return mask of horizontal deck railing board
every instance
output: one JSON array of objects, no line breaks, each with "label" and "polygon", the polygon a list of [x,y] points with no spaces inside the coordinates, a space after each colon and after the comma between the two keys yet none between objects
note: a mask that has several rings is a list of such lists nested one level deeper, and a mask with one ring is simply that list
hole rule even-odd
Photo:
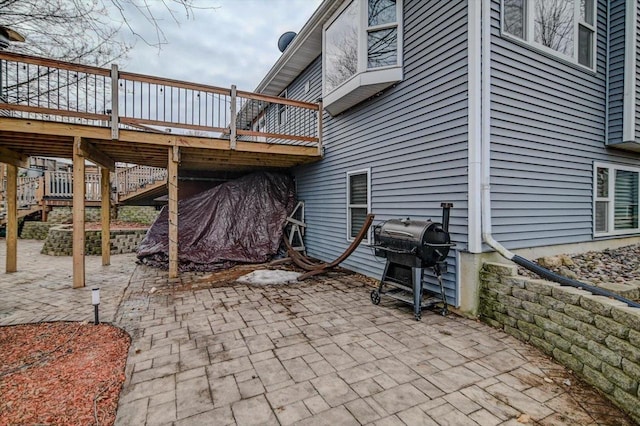
[{"label": "horizontal deck railing board", "polygon": [[[283,145],[296,145],[302,142],[320,147],[320,106],[316,104],[227,88],[121,71],[115,66],[111,69],[84,65],[0,51],[0,64],[3,82],[3,98],[0,104],[1,117],[5,116],[50,121],[66,121],[74,118],[94,127],[112,128],[112,138],[118,139],[119,129],[137,125],[137,131],[190,135],[194,132],[207,132],[196,136],[231,140],[231,150],[236,146],[237,134],[244,141]],[[281,121],[281,113],[287,117],[286,123]]]}]

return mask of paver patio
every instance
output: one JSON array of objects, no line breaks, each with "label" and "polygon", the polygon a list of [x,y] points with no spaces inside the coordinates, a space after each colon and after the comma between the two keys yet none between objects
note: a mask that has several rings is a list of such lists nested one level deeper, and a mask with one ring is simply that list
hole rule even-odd
[{"label": "paver patio", "polygon": [[[185,274],[178,280],[168,280],[166,272],[134,264],[134,255],[112,255],[112,266],[102,268],[99,257],[87,257],[87,288],[71,290],[71,259],[39,255],[40,242],[19,240],[19,273],[0,275],[0,325],[39,321],[92,319],[89,288],[98,284],[102,291],[101,319],[115,322],[132,334],[126,381],[120,397],[116,424],[237,425],[344,425],[355,424],[398,425],[517,425],[522,413],[538,424],[634,424],[609,402],[534,349],[482,323],[452,314],[446,317],[427,313],[416,323],[409,308],[385,301],[378,307],[369,302],[370,286],[356,275],[337,274],[292,285],[254,286],[235,284],[221,286],[211,282],[206,274]],[[0,261],[4,265],[5,243],[0,244]]]}]

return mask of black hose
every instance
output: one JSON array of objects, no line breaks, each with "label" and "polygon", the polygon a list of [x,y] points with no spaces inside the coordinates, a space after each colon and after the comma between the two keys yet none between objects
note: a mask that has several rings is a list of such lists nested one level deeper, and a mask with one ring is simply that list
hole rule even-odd
[{"label": "black hose", "polygon": [[627,304],[632,307],[640,308],[640,303],[635,302],[610,291],[559,275],[531,261],[517,255],[514,255],[511,260],[517,264],[533,272],[546,279],[565,285],[583,289],[592,293],[593,294],[612,298]]}]

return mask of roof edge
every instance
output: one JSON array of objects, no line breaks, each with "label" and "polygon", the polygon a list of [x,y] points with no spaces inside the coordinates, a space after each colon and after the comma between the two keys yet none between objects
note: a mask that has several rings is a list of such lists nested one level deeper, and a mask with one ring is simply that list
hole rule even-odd
[{"label": "roof edge", "polygon": [[253,92],[261,93],[269,87],[275,77],[280,73],[283,68],[296,54],[303,45],[308,42],[310,36],[324,23],[331,13],[335,10],[332,6],[340,0],[324,0],[308,20],[296,36],[260,82]]}]

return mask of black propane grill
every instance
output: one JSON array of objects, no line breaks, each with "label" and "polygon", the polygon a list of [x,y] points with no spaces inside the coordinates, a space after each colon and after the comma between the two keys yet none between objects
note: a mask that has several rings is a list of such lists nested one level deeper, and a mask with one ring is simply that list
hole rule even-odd
[{"label": "black propane grill", "polygon": [[[454,246],[451,242],[448,230],[450,214],[450,210],[453,205],[449,203],[442,203],[443,212],[442,223],[404,219],[396,219],[388,220],[374,227],[374,243],[375,255],[386,258],[386,264],[378,289],[371,292],[371,299],[374,304],[379,304],[382,295],[387,296],[413,305],[416,320],[421,320],[421,310],[442,303],[441,315],[448,313],[446,297],[442,281],[442,269],[450,248]],[[438,279],[440,290],[440,295],[434,294],[423,300],[423,290],[422,277],[423,269],[432,267]]]}]

